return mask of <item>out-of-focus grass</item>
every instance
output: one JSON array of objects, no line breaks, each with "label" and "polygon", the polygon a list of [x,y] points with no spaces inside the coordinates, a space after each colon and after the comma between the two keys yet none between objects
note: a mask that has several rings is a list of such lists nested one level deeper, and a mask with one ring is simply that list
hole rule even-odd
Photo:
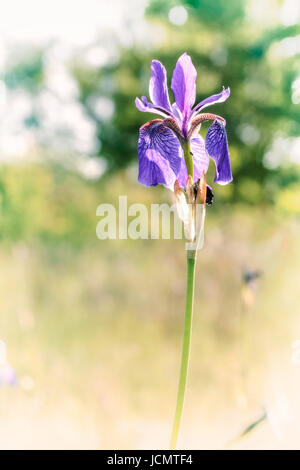
[{"label": "out-of-focus grass", "polygon": [[[1,338],[7,343],[9,361],[16,369],[20,385],[15,388],[0,388],[0,448],[167,448],[176,398],[185,298],[185,254],[183,242],[162,240],[102,241],[95,239],[97,203],[115,201],[119,194],[128,194],[128,202],[161,202],[169,197],[167,191],[142,188],[128,178],[117,176],[104,184],[78,183],[78,193],[69,191],[74,180],[58,182],[38,201],[44,201],[43,210],[53,208],[53,199],[64,190],[62,220],[73,217],[70,211],[81,214],[79,228],[87,220],[81,236],[73,242],[72,236],[48,240],[44,232],[11,241],[4,239],[0,247]],[[292,342],[300,338],[299,306],[300,302],[299,279],[300,248],[298,220],[281,218],[274,210],[224,206],[220,209],[217,198],[216,205],[208,209],[205,245],[198,258],[191,364],[180,446],[187,448],[223,448],[267,407],[270,419],[251,434],[229,446],[241,448],[283,448],[297,446],[300,408],[297,398],[300,382],[300,367],[291,362]],[[246,309],[241,300],[241,272],[243,267],[263,270],[254,305]],[[28,205],[26,217],[37,218],[36,207]],[[20,193],[25,184],[20,177]],[[46,221],[45,212],[38,217]]]}]

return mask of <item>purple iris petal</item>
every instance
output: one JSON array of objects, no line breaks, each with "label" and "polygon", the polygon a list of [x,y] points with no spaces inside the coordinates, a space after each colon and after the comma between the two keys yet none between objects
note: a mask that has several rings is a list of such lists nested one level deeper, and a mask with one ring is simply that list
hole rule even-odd
[{"label": "purple iris petal", "polygon": [[136,98],[135,101],[136,107],[137,107],[139,111],[146,112],[150,112],[156,114],[158,114],[164,117],[168,117],[172,116],[170,112],[164,109],[154,105],[152,103],[148,102],[147,98],[143,96],[142,99]]},{"label": "purple iris petal", "polygon": [[179,172],[182,158],[182,150],[178,140],[170,129],[164,126],[162,120],[154,120],[147,123],[140,128],[140,132],[138,144],[139,164],[139,170],[138,181],[145,186],[155,186],[161,183],[172,190],[176,177]]},{"label": "purple iris petal", "polygon": [[190,57],[185,52],[178,60],[175,68],[173,73],[171,86],[175,99],[177,105],[183,116],[184,121],[189,114],[191,109],[194,104],[196,96],[196,79],[197,73],[195,68]]},{"label": "purple iris petal", "polygon": [[216,173],[214,181],[218,183],[223,185],[228,183],[232,181],[232,176],[231,169],[228,146],[227,137],[224,125],[219,120],[215,120],[208,130],[205,141],[205,146],[207,151],[214,161],[216,166]]},{"label": "purple iris petal", "polygon": [[[190,144],[191,152],[193,153],[194,173],[194,181],[197,181],[202,175],[204,170],[206,174],[209,164],[209,156],[206,150],[205,145],[203,138],[199,135],[198,135],[191,139]],[[181,186],[185,186],[187,181],[187,170],[184,158],[183,157],[181,165],[180,172],[177,178]]]},{"label": "purple iris petal", "polygon": [[230,90],[229,86],[226,90],[223,86],[223,89],[221,93],[210,96],[198,103],[193,110],[193,115],[194,117],[195,113],[199,112],[203,109],[214,104],[220,103],[226,101],[230,95]]},{"label": "purple iris petal", "polygon": [[166,71],[163,65],[157,60],[153,60],[151,64],[152,76],[150,80],[149,87],[149,94],[150,98],[154,105],[167,110],[172,114],[171,106],[169,100],[167,85],[167,80]]},{"label": "purple iris petal", "polygon": [[173,103],[172,106],[172,111],[175,118],[176,118],[180,125],[182,124],[182,114],[178,107],[176,103]]}]

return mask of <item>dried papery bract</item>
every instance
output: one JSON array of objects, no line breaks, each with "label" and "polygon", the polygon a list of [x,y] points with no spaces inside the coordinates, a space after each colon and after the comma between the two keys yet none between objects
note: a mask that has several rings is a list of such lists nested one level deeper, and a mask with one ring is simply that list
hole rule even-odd
[{"label": "dried papery bract", "polygon": [[174,193],[177,212],[180,219],[183,223],[185,225],[188,223],[189,219],[189,207],[187,202],[185,193],[181,187],[180,186],[177,180],[176,179],[174,186]]},{"label": "dried papery bract", "polygon": [[204,171],[203,173],[200,180],[198,181],[196,199],[196,203],[199,204],[206,204],[207,189],[206,178]]},{"label": "dried papery bract", "polygon": [[204,243],[204,229],[206,210],[206,199],[207,189],[205,173],[203,172],[201,179],[196,183],[192,185],[192,180],[190,176],[188,178],[186,187],[190,210],[189,211],[190,216],[189,219],[189,226],[186,231],[188,242],[186,245],[186,249],[190,251],[196,251],[202,248]]},{"label": "dried papery bract", "polygon": [[192,194],[192,188],[191,188],[189,196],[187,194],[179,185],[177,180],[174,185],[174,193],[177,212],[180,219],[183,223],[185,236],[188,241],[188,244],[193,244],[195,237],[195,228],[194,207],[194,203],[189,202],[191,198]]},{"label": "dried papery bract", "polygon": [[196,233],[195,218],[195,198],[196,200],[192,177],[189,175],[187,179],[186,186],[187,199],[189,204],[189,217],[188,224],[186,228],[186,237],[188,241],[188,245],[194,242]]},{"label": "dried papery bract", "polygon": [[198,183],[196,199],[196,216],[195,214],[196,222],[195,220],[196,231],[195,250],[198,250],[202,248],[204,244],[204,231],[206,211],[206,204],[207,192],[206,177],[204,171],[201,178]]}]

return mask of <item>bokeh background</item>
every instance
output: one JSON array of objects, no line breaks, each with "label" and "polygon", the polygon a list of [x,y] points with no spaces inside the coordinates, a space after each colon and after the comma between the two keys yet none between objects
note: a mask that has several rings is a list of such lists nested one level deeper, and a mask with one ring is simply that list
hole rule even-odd
[{"label": "bokeh background", "polygon": [[[137,183],[137,129],[152,116],[136,111],[134,97],[148,94],[151,58],[160,59],[167,68],[169,80],[179,54],[189,52],[198,71],[197,84],[198,101],[228,85],[232,94],[228,101],[211,109],[226,118],[234,178],[231,185],[215,188],[215,202],[207,214],[205,247],[199,252],[190,372],[179,448],[300,448],[300,292],[299,288],[300,244],[299,230],[300,198],[300,5],[298,0],[149,0],[12,1],[2,7],[0,50],[0,379],[0,448],[135,449],[168,447],[177,390],[185,298],[185,254],[183,241],[151,240],[127,240],[99,241],[96,236],[96,207],[103,202],[117,204],[119,195],[128,195],[128,203],[172,202],[171,193],[163,188],[144,188]],[[235,439],[257,420],[262,422],[241,438]]]}]

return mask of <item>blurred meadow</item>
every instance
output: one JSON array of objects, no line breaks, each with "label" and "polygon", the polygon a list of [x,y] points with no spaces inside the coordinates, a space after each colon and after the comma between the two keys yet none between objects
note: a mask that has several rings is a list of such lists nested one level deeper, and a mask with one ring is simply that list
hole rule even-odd
[{"label": "blurred meadow", "polygon": [[[190,369],[179,448],[210,449],[300,449],[300,136],[300,3],[296,0],[174,0],[50,1],[44,2],[11,0],[5,5],[0,36],[0,407],[0,449],[156,449],[168,447],[176,399],[184,315],[186,255],[183,240],[99,240],[96,236],[96,207],[103,202],[118,205],[118,195],[128,195],[128,203],[172,203],[172,193],[163,187],[145,188],[137,183],[137,140],[139,127],[153,116],[138,112],[133,102],[136,96],[147,95],[151,59],[160,59],[167,68],[169,82],[178,56],[185,51],[190,54],[197,69],[197,101],[220,91],[223,85],[231,87],[231,97],[222,107],[214,106],[211,111],[226,117],[234,181],[226,187],[214,185],[215,202],[207,211],[204,248],[199,252]],[[11,384],[3,378],[6,364],[14,368],[17,379]],[[241,438],[235,439],[250,425],[261,418],[261,422]],[[210,167],[207,181],[212,183],[214,169]]]}]

